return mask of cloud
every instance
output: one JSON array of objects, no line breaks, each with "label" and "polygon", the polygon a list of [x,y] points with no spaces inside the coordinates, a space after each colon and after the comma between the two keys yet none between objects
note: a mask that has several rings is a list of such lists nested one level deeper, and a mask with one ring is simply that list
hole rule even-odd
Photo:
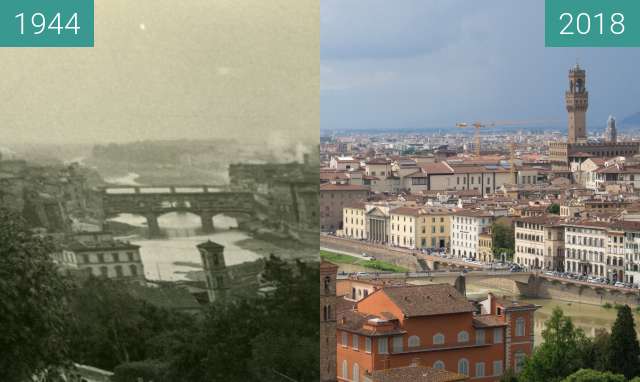
[{"label": "cloud", "polygon": [[323,129],[447,127],[464,120],[542,120],[567,118],[563,98],[568,68],[574,64],[577,57],[587,69],[587,84],[591,96],[588,123],[597,126],[603,124],[609,114],[623,116],[636,111],[640,106],[634,101],[640,97],[640,86],[636,83],[634,63],[640,58],[640,49],[561,49],[544,47],[544,2],[516,2],[508,0],[495,0],[487,2],[437,1],[416,1],[388,2],[363,0],[337,1],[322,1],[321,100],[321,121]]}]

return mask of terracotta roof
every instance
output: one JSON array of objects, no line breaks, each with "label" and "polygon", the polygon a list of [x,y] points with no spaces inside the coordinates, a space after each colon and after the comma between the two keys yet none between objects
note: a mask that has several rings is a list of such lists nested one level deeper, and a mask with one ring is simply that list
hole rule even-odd
[{"label": "terracotta roof", "polygon": [[400,215],[415,216],[419,216],[420,214],[420,208],[404,207],[399,207],[389,211],[390,214]]},{"label": "terracotta roof", "polygon": [[562,217],[555,215],[545,215],[541,216],[537,216],[523,217],[516,218],[513,220],[528,223],[544,225],[548,226],[552,225],[556,225],[560,223],[563,219]]},{"label": "terracotta roof", "polygon": [[451,167],[454,171],[454,173],[458,174],[475,173],[495,173],[493,172],[501,173],[499,172],[505,173],[510,171],[510,170],[502,167],[496,166],[489,167],[487,166],[462,165],[452,164]]},{"label": "terracotta roof", "polygon": [[430,285],[391,287],[387,287],[382,290],[403,313],[406,317],[413,317],[470,312],[476,311],[473,305],[452,286],[448,284],[432,284]]},{"label": "terracotta roof", "polygon": [[478,315],[473,318],[473,326],[479,328],[494,327],[507,326],[507,323],[505,322],[497,316],[493,315]]},{"label": "terracotta roof", "polygon": [[430,174],[453,174],[453,171],[449,165],[444,162],[439,162],[435,163],[429,163],[421,164],[420,166],[425,173]]},{"label": "terracotta roof", "polygon": [[380,370],[373,371],[370,376],[370,380],[373,382],[450,382],[465,381],[469,379],[466,376],[441,369],[437,369],[421,366],[406,366],[408,367],[403,367]]},{"label": "terracotta roof", "polygon": [[364,202],[351,202],[344,205],[343,208],[358,209],[365,209],[366,205],[366,203]]},{"label": "terracotta roof", "polygon": [[390,164],[390,161],[386,159],[374,158],[376,159],[372,159],[365,162],[368,166],[370,164],[373,165],[386,165]]},{"label": "terracotta roof", "polygon": [[[376,315],[368,314],[352,310],[348,310],[340,313],[340,317],[337,321],[337,327],[338,329],[356,333],[368,336],[383,336],[403,334],[407,332],[400,328],[396,318],[389,313],[383,314],[382,317]],[[376,326],[367,325],[370,320],[374,320],[387,321],[391,323],[391,326],[385,325],[378,330]]]},{"label": "terracotta roof", "polygon": [[323,191],[368,191],[369,189],[368,187],[359,185],[347,184],[334,184],[328,183],[326,184],[321,184],[320,186],[320,190]]},{"label": "terracotta roof", "polygon": [[454,214],[459,216],[478,217],[491,217],[495,216],[491,212],[486,210],[468,209],[458,209]]}]

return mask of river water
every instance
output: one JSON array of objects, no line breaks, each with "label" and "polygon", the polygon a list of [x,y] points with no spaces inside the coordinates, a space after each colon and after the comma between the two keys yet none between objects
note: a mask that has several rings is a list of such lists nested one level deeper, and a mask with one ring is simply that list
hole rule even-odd
[{"label": "river water", "polygon": [[[215,233],[204,235],[197,233],[201,225],[200,218],[196,215],[191,214],[169,213],[158,218],[161,229],[167,234],[167,239],[148,239],[138,236],[120,238],[140,246],[141,258],[144,266],[147,279],[169,281],[183,280],[187,279],[187,272],[202,270],[201,261],[196,245],[209,240],[213,241],[224,246],[225,261],[227,265],[232,265],[255,260],[263,256],[241,247],[236,244],[243,240],[250,239],[249,235],[237,229],[237,224],[234,218],[219,215],[214,218]],[[135,215],[123,214],[112,220],[143,228],[146,224],[145,218]]]},{"label": "river water", "polygon": [[[553,309],[558,306],[563,310],[564,314],[570,317],[575,325],[583,329],[588,336],[593,337],[597,329],[606,328],[609,332],[616,318],[617,310],[613,308],[607,309],[601,306],[550,299],[529,299],[516,296],[515,298],[509,297],[519,301],[535,304],[541,307],[535,312],[534,324],[535,344],[538,345],[543,342],[541,334],[546,322],[550,317]],[[492,292],[497,295],[502,297],[502,292],[498,290],[491,290],[473,285],[474,284],[467,284],[467,295],[470,297],[477,297],[486,296],[487,292]],[[640,323],[640,315],[634,312],[634,318],[636,323]],[[636,330],[640,329],[640,324],[636,324]]]}]

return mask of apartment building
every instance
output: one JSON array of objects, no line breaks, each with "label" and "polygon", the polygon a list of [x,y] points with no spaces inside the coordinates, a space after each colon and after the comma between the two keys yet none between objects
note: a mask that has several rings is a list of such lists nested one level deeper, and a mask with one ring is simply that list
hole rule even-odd
[{"label": "apartment building", "polygon": [[356,303],[353,309],[338,312],[337,323],[337,355],[338,381],[362,381],[379,371],[405,367],[418,364],[438,370],[443,370],[464,375],[481,382],[499,380],[506,369],[512,368],[518,372],[533,349],[533,317],[536,307],[529,304],[520,304],[501,300],[490,294],[486,300],[480,302],[480,310],[449,284],[431,284],[433,285],[384,287],[375,291]]},{"label": "apartment building", "polygon": [[368,187],[359,185],[349,184],[328,183],[320,185],[320,225],[321,231],[328,232],[333,232],[342,228],[343,216],[343,209],[345,205],[350,204],[354,202],[366,200],[369,193]]},{"label": "apartment building", "polygon": [[595,277],[606,277],[606,244],[608,239],[607,230],[610,223],[597,221],[591,221],[584,220],[564,224],[565,230],[565,271],[578,274]]},{"label": "apartment building", "polygon": [[112,234],[107,232],[89,232],[72,235],[64,245],[62,251],[55,256],[55,260],[63,266],[82,270],[87,268],[93,276],[109,278],[140,283],[145,283],[145,274],[143,265],[140,255],[139,246],[123,241],[114,239]]},{"label": "apartment building", "polygon": [[344,237],[359,240],[364,240],[368,238],[366,227],[366,204],[363,202],[354,202],[346,205],[343,209],[343,228],[342,232]]},{"label": "apartment building", "polygon": [[516,219],[514,231],[515,239],[515,244],[514,261],[521,266],[530,269],[538,269],[554,271],[562,271],[564,268],[564,227],[561,223],[561,218],[556,216],[533,216],[531,217],[524,217]]},{"label": "apartment building", "polygon": [[492,212],[483,210],[476,210],[462,209],[453,213],[451,220],[451,254],[456,257],[463,258],[470,258],[477,259],[479,252],[479,237],[485,229],[491,226],[496,216]]}]

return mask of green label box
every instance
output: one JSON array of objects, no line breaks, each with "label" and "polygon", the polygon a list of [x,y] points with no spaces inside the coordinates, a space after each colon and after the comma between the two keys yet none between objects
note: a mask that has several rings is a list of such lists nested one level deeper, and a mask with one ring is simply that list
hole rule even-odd
[{"label": "green label box", "polygon": [[0,0],[0,46],[5,47],[94,47],[94,0]]},{"label": "green label box", "polygon": [[636,47],[640,46],[640,0],[545,0],[545,46],[550,47]]}]

